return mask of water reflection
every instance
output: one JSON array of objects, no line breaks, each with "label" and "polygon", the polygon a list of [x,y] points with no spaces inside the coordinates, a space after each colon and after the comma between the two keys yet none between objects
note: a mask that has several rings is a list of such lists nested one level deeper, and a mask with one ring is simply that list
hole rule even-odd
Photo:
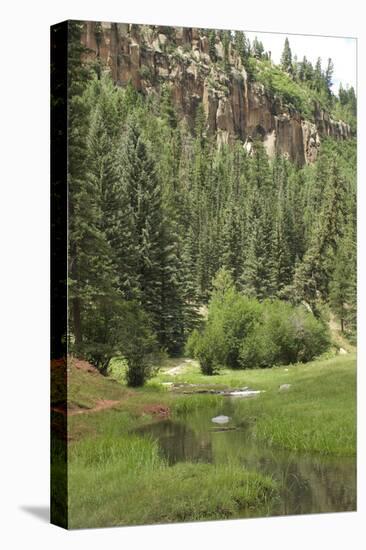
[{"label": "water reflection", "polygon": [[[328,457],[317,454],[297,453],[269,448],[255,441],[249,427],[243,426],[239,418],[235,418],[235,402],[229,399],[220,410],[209,408],[188,414],[176,421],[166,420],[145,427],[139,432],[151,436],[158,440],[163,455],[170,464],[185,461],[193,462],[200,461],[212,463],[222,463],[235,462],[250,470],[273,476],[280,486],[280,497],[268,509],[243,511],[242,517],[300,514],[356,510],[356,460],[352,457]],[[220,429],[211,422],[211,418],[218,414],[225,414],[232,417],[227,429]]]},{"label": "water reflection", "polygon": [[163,455],[171,465],[182,461],[195,462],[199,461],[204,462],[213,462],[214,460],[212,449],[212,441],[209,432],[197,433],[184,422],[165,420],[164,421],[143,427],[139,432],[144,434],[149,435],[158,440]]}]

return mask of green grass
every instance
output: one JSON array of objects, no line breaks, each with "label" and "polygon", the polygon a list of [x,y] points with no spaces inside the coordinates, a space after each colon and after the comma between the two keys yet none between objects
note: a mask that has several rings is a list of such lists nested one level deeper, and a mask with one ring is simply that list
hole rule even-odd
[{"label": "green grass", "polygon": [[125,397],[128,393],[127,388],[111,378],[102,377],[98,372],[89,373],[79,369],[71,368],[68,377],[68,403],[71,408],[92,408],[99,399],[119,400]]},{"label": "green grass", "polygon": [[218,406],[224,402],[225,398],[220,396],[214,395],[199,395],[197,394],[195,395],[177,396],[172,403],[172,411],[173,415],[177,416],[185,414],[205,408],[216,406]]},{"label": "green grass", "polygon": [[74,467],[88,468],[89,467],[99,471],[103,471],[117,465],[124,469],[127,473],[132,470],[137,474],[142,471],[146,470],[153,470],[160,467],[163,464],[159,456],[157,443],[144,438],[139,437],[133,434],[125,434],[123,438],[109,435],[94,439],[84,439],[77,444],[70,447],[69,458]]},{"label": "green grass", "polygon": [[82,528],[121,525],[142,524],[240,517],[241,511],[256,507],[263,506],[275,495],[276,485],[269,477],[249,472],[236,465],[220,465],[184,463],[169,467],[159,455],[157,444],[153,441],[126,434],[123,439],[118,441],[110,438],[98,438],[92,441],[78,443],[71,448],[69,474],[69,515],[71,528]]},{"label": "green grass", "polygon": [[[211,376],[202,375],[196,363],[189,364],[182,374],[172,377],[161,372],[158,378],[163,382],[169,379],[175,383],[206,384],[211,381],[211,386],[218,389],[248,387],[266,392],[256,398],[236,400],[238,415],[255,421],[253,430],[254,436],[270,444],[295,451],[314,451],[326,454],[347,455],[355,454],[356,440],[356,382],[355,353],[309,363],[269,369],[260,369],[231,371],[224,368],[219,374]],[[279,387],[283,384],[292,384],[289,390],[280,392]]]},{"label": "green grass", "polygon": [[[262,445],[271,446],[274,455],[282,449],[330,456],[355,455],[356,431],[356,381],[355,354],[351,354],[285,367],[239,371],[224,370],[213,376],[202,375],[196,362],[186,363],[183,359],[167,361],[158,375],[144,388],[134,390],[98,375],[75,370],[71,379],[72,388],[71,395],[75,406],[86,403],[91,407],[99,399],[113,399],[119,401],[113,409],[70,416],[68,421],[69,437],[69,509],[70,527],[75,528],[243,517],[251,509],[268,509],[280,490],[270,478],[253,471],[247,471],[237,462],[221,460],[216,464],[182,463],[169,466],[160,454],[156,441],[133,433],[139,427],[161,419],[148,412],[151,405],[158,404],[169,408],[171,415],[181,422],[192,413],[199,419],[208,406],[214,408],[225,402],[225,397],[213,395],[181,395],[182,388],[168,390],[161,382],[199,384],[213,388],[238,388],[246,386],[266,391],[256,398],[235,400],[235,424],[248,426],[252,438]],[[173,377],[165,371],[183,364],[181,372]],[[278,387],[283,384],[291,384],[289,390],[280,392]],[[189,391],[194,391],[196,386],[189,386]]]},{"label": "green grass", "polygon": [[[87,436],[109,435],[117,437],[155,419],[143,409],[148,405],[161,404],[169,408],[174,417],[222,402],[223,397],[212,395],[181,395],[182,389],[168,391],[162,382],[172,382],[176,384],[200,384],[187,388],[193,392],[203,387],[219,389],[248,387],[265,391],[259,397],[248,399],[237,399],[237,415],[242,417],[243,422],[249,420],[253,428],[253,435],[269,444],[296,451],[313,451],[326,454],[345,455],[355,454],[356,440],[356,367],[355,353],[309,363],[268,369],[236,370],[222,369],[219,374],[211,376],[202,375],[196,362],[185,363],[181,374],[172,377],[163,370],[144,388],[133,390],[103,377],[79,371],[74,374],[75,385],[72,389],[72,403],[88,402],[90,407],[97,398],[120,400],[112,410],[73,416],[69,417],[69,433],[72,441]],[[278,392],[281,384],[292,384],[288,391]],[[172,360],[173,367],[182,364],[183,360]],[[163,369],[172,368],[168,361]]]}]

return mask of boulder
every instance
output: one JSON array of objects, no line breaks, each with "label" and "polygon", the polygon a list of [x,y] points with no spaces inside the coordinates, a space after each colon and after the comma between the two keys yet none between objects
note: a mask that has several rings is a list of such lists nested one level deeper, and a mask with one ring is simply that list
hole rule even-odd
[{"label": "boulder", "polygon": [[230,421],[230,417],[223,415],[219,415],[219,416],[212,418],[212,422],[219,424],[225,424],[229,422]]}]

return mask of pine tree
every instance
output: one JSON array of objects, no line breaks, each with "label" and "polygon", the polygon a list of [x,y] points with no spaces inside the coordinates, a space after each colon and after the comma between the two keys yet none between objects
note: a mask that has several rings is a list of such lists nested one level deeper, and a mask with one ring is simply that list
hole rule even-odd
[{"label": "pine tree", "polygon": [[329,284],[339,243],[344,234],[345,201],[346,191],[345,181],[340,171],[336,158],[329,158],[329,164],[328,179],[324,193],[320,212],[312,228],[311,238],[309,247],[302,261],[295,271],[292,295],[296,301],[306,300],[316,313],[317,304],[321,299],[326,300],[329,295]]},{"label": "pine tree", "polygon": [[292,64],[292,53],[290,47],[288,38],[286,36],[283,52],[281,58],[281,65],[283,70],[290,74],[292,74],[293,67]]},{"label": "pine tree", "polygon": [[321,152],[314,168],[314,175],[307,181],[303,181],[304,185],[303,185],[305,196],[304,200],[305,206],[303,214],[305,224],[305,241],[308,246],[310,243],[311,237],[323,203],[324,194],[330,177],[329,170],[329,160],[327,154]]},{"label": "pine tree", "polygon": [[208,40],[209,56],[214,63],[217,59],[216,48],[216,31],[214,30],[210,30],[208,34]]},{"label": "pine tree", "polygon": [[138,268],[138,255],[139,243],[134,210],[130,200],[130,190],[125,178],[126,165],[124,164],[125,156],[124,144],[119,139],[108,156],[104,159],[107,164],[107,179],[104,186],[103,203],[103,210],[104,230],[112,251],[112,258],[117,280],[117,289],[126,300],[138,300],[140,296],[140,274]]},{"label": "pine tree", "polygon": [[273,249],[273,258],[275,273],[275,288],[277,296],[281,297],[284,289],[290,284],[292,280],[293,268],[289,243],[287,239],[286,230],[287,229],[281,212],[279,212],[275,224],[275,239]]},{"label": "pine tree", "polygon": [[242,240],[242,229],[240,225],[240,219],[237,205],[232,198],[229,202],[228,206],[224,212],[223,243],[223,253],[222,258],[224,267],[231,273],[234,280],[237,284],[239,282],[242,272],[241,260]]},{"label": "pine tree", "polygon": [[322,90],[323,77],[321,63],[321,59],[322,58],[318,57],[315,67],[314,72],[313,82],[314,88],[318,91]]},{"label": "pine tree", "polygon": [[81,28],[79,22],[69,22],[69,32],[68,79],[69,83],[68,138],[69,230],[69,259],[69,283],[70,327],[73,339],[72,346],[76,353],[82,353],[84,345],[83,326],[87,317],[86,308],[96,309],[98,298],[106,295],[111,290],[108,276],[111,272],[110,250],[101,223],[101,194],[96,181],[90,176],[89,167],[88,130],[92,107],[86,93],[88,83],[92,77],[91,69],[81,60],[86,51],[80,43]]},{"label": "pine tree", "polygon": [[162,229],[161,248],[162,246],[162,270],[161,303],[160,326],[158,332],[160,344],[172,354],[178,354],[181,350],[185,339],[184,324],[185,320],[184,285],[181,260],[178,248],[180,243],[178,235],[174,231],[167,219],[165,219]]},{"label": "pine tree", "polygon": [[230,66],[229,53],[230,53],[231,33],[230,31],[223,31],[222,36],[222,40],[224,52],[224,63],[226,73],[229,70]]},{"label": "pine tree", "polygon": [[276,283],[276,268],[274,260],[275,234],[273,203],[273,191],[271,174],[267,155],[262,144],[258,142],[255,146],[254,154],[251,165],[250,182],[251,188],[247,230],[249,234],[247,251],[244,259],[243,272],[241,280],[241,285],[246,294],[255,296],[261,299],[274,296]]},{"label": "pine tree", "polygon": [[304,209],[304,198],[306,183],[303,171],[297,170],[289,177],[287,200],[285,206],[285,224],[290,251],[292,266],[295,267],[295,263],[303,258],[305,250],[305,232]]},{"label": "pine tree", "polygon": [[302,61],[299,64],[298,73],[298,77],[300,81],[309,83],[310,84],[312,83],[314,76],[314,70],[311,62],[307,60],[306,56],[304,56]]},{"label": "pine tree", "polygon": [[171,89],[166,85],[163,85],[161,90],[160,107],[161,113],[163,117],[168,123],[171,128],[175,129],[178,123],[177,116],[173,105]]},{"label": "pine tree", "polygon": [[121,152],[121,175],[125,192],[131,209],[134,223],[134,230],[136,237],[136,246],[135,255],[137,272],[135,276],[139,289],[139,297],[144,308],[151,316],[154,328],[158,331],[160,326],[161,306],[162,266],[161,249],[163,216],[161,202],[161,188],[157,178],[155,164],[149,152],[148,146],[143,139],[135,116],[131,116],[128,122]]},{"label": "pine tree", "polygon": [[347,91],[343,88],[342,82],[341,81],[339,88],[338,97],[341,104],[341,105],[345,105],[347,103],[348,97]]},{"label": "pine tree", "polygon": [[247,255],[244,262],[241,286],[246,295],[256,297],[260,300],[274,297],[276,289],[276,267],[273,259],[274,247],[275,243],[274,238],[273,226],[270,214],[267,212],[262,214],[261,219],[252,219],[250,226],[250,231],[249,242],[247,250]]},{"label": "pine tree", "polygon": [[252,46],[252,51],[255,58],[261,59],[263,55],[264,51],[263,43],[259,40],[258,40],[257,36],[255,36]]},{"label": "pine tree", "polygon": [[289,285],[292,279],[295,258],[292,247],[295,243],[292,242],[294,237],[294,231],[292,215],[292,205],[290,204],[288,171],[286,161],[280,157],[276,157],[273,163],[273,178],[274,186],[277,192],[277,203],[274,210],[274,241],[273,260],[275,268],[276,290],[276,295],[281,296],[283,289]]},{"label": "pine tree", "polygon": [[181,278],[181,295],[183,303],[183,314],[184,334],[185,338],[199,325],[199,315],[198,313],[199,303],[198,291],[196,281],[196,268],[195,255],[193,243],[194,239],[191,228],[189,233],[183,241],[182,243],[181,262],[181,270],[180,274]]},{"label": "pine tree", "polygon": [[302,61],[299,63],[298,76],[299,80],[303,82],[306,80],[306,73],[307,61],[306,56],[304,56]]},{"label": "pine tree", "polygon": [[207,143],[207,130],[206,117],[202,102],[197,107],[195,118],[195,125],[194,129],[196,140],[196,144],[201,151]]},{"label": "pine tree", "polygon": [[324,192],[323,206],[319,218],[321,245],[320,253],[324,253],[328,247],[336,252],[339,240],[343,236],[346,211],[346,197],[347,189],[345,180],[341,173],[337,159],[335,157],[330,160],[329,180]]},{"label": "pine tree", "polygon": [[351,112],[355,117],[357,113],[357,100],[354,88],[351,86],[348,91],[348,102],[350,106]]},{"label": "pine tree", "polygon": [[327,68],[325,74],[325,82],[328,93],[330,95],[331,93],[332,79],[334,71],[334,65],[330,57],[328,60]]},{"label": "pine tree", "polygon": [[355,321],[350,319],[350,312],[355,306],[354,294],[355,282],[355,265],[354,244],[350,238],[343,240],[339,248],[338,254],[336,256],[335,267],[330,286],[330,292],[329,297],[331,306],[333,310],[339,318],[342,332],[345,331],[348,319],[350,326],[350,330],[354,329]]},{"label": "pine tree", "polygon": [[234,42],[235,48],[243,64],[246,58],[247,51],[246,50],[246,40],[245,33],[242,31],[235,31]]},{"label": "pine tree", "polygon": [[292,66],[292,74],[295,80],[299,80],[299,71],[300,65],[298,61],[297,55],[294,55]]}]

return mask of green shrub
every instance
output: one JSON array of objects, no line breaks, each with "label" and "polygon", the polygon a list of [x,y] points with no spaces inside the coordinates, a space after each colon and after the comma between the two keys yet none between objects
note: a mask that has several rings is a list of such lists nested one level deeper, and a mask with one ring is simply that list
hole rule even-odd
[{"label": "green shrub", "polygon": [[192,349],[194,357],[198,359],[202,373],[208,375],[212,375],[216,372],[218,367],[215,363],[215,338],[213,330],[205,330],[203,334],[201,334],[197,331],[193,331],[188,348]]},{"label": "green shrub", "polygon": [[137,302],[131,301],[125,301],[118,298],[109,299],[102,297],[97,303],[92,313],[88,317],[84,325],[84,339],[82,351],[83,356],[99,369],[102,374],[107,374],[111,360],[115,357],[124,358],[127,364],[125,372],[126,381],[129,386],[142,386],[153,373],[153,363],[159,351],[155,334],[152,329],[150,318]]},{"label": "green shrub", "polygon": [[211,340],[215,350],[217,363],[234,369],[240,367],[240,350],[242,342],[252,331],[260,316],[260,304],[256,301],[240,294],[235,289],[229,289],[221,299],[214,299],[210,313],[212,314],[211,326],[212,336]]},{"label": "green shrub", "polygon": [[196,354],[196,350],[200,340],[201,336],[198,330],[194,329],[189,336],[186,343],[185,348],[185,354],[189,357],[195,356]]},{"label": "green shrub", "polygon": [[259,60],[251,60],[250,70],[252,75],[252,79],[261,83],[269,95],[279,97],[290,108],[295,109],[307,118],[312,120],[314,116],[313,110],[315,102],[325,107],[324,102],[324,97],[318,92],[309,88],[309,87],[296,81],[279,67],[266,60],[263,59]]},{"label": "green shrub", "polygon": [[278,349],[275,343],[266,332],[263,324],[258,323],[254,329],[242,342],[240,350],[240,367],[245,369],[254,368],[263,368],[273,366],[276,362],[276,358],[278,355]]},{"label": "green shrub", "polygon": [[330,340],[328,331],[324,324],[303,308],[298,308],[291,318],[292,325],[294,332],[294,345],[293,347],[296,354],[296,361],[301,362],[306,362],[310,361],[328,349],[330,345]]},{"label": "green shrub", "polygon": [[328,349],[330,344],[327,330],[323,323],[316,318],[302,306],[296,308],[285,302],[275,300],[262,303],[263,312],[261,320],[255,327],[253,331],[242,343],[240,354],[241,368],[260,367],[269,367],[275,364],[287,364],[301,362],[308,362]]},{"label": "green shrub", "polygon": [[309,361],[326,351],[330,344],[328,332],[325,325],[302,306],[295,307],[286,302],[278,300],[267,300],[261,303],[254,299],[242,295],[229,284],[225,288],[215,289],[209,306],[207,323],[202,333],[194,330],[187,343],[187,352],[198,360],[203,374],[212,374],[221,367],[242,368],[270,367],[277,364],[286,364]]},{"label": "green shrub", "polygon": [[153,76],[153,72],[152,72],[151,68],[145,65],[142,65],[139,70],[139,74],[142,79],[147,80],[152,80]]},{"label": "green shrub", "polygon": [[250,333],[260,314],[260,303],[240,294],[231,286],[231,280],[219,279],[226,274],[220,273],[209,307],[208,318],[204,331],[200,334],[196,331],[192,333],[187,345],[187,348],[200,363],[201,369],[204,374],[212,374],[217,371],[220,366],[227,366],[231,368],[240,368],[240,350],[243,339]]},{"label": "green shrub", "polygon": [[126,359],[122,357],[117,357],[110,360],[109,364],[107,374],[112,378],[120,383],[124,383],[126,379],[126,373],[128,366]]}]

